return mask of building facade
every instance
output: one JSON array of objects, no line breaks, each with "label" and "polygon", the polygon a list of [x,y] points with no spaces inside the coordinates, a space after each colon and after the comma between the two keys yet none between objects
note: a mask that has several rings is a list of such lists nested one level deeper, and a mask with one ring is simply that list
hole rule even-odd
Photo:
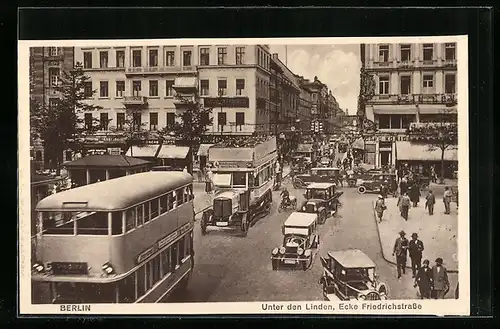
[{"label": "building facade", "polygon": [[298,117],[300,92],[301,90],[293,72],[279,59],[278,54],[274,53],[271,58],[279,68],[277,75],[278,97],[277,109],[278,113],[277,118],[280,125],[280,130],[289,130],[292,126],[295,127]]},{"label": "building facade", "polygon": [[[328,89],[327,85],[323,83],[315,76],[313,81],[306,81],[303,85],[311,91],[311,127],[312,129],[314,126],[315,132],[320,132],[327,133],[326,128],[328,124]],[[314,123],[318,123],[315,126]]]},{"label": "building facade", "polygon": [[188,106],[186,98],[194,103],[198,102],[207,108],[212,108],[213,124],[208,128],[207,135],[244,135],[267,129],[269,101],[269,84],[271,56],[267,45],[159,45],[153,46],[99,47],[75,48],[75,62],[81,62],[90,80],[88,90],[98,90],[88,101],[103,107],[100,112],[85,114],[100,119],[102,127],[101,132],[122,128],[126,119],[132,113],[134,125],[141,126],[150,131],[157,131],[172,125],[177,119],[176,114],[180,113]]},{"label": "building facade", "polygon": [[297,127],[300,131],[304,131],[309,130],[311,121],[312,99],[312,93],[308,86],[309,80],[305,79],[301,76],[295,75],[297,82],[300,87],[299,101],[298,108],[298,115],[297,119],[299,120]]},{"label": "building facade", "polygon": [[[30,98],[42,106],[50,107],[51,103],[60,97],[59,93],[55,88],[60,80],[61,73],[72,69],[74,62],[74,47],[30,47]],[[41,169],[49,166],[49,159],[45,158],[44,146],[42,140],[36,140],[31,147],[31,157],[35,163],[35,169]]]},{"label": "building facade", "polygon": [[[398,142],[407,143],[406,132],[410,125],[434,122],[438,121],[457,122],[457,70],[456,43],[423,43],[419,44],[371,44],[361,45],[362,63],[367,73],[371,75],[375,81],[375,95],[367,102],[365,117],[376,124],[379,132],[378,136],[367,141],[365,147],[367,162],[376,166],[392,165],[406,157],[403,153],[397,151]],[[425,162],[425,155],[421,154],[420,158]]]}]

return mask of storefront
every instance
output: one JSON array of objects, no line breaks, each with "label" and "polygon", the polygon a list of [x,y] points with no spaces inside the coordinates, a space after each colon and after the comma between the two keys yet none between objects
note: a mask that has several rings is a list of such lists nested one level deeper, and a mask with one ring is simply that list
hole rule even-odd
[{"label": "storefront", "polygon": [[77,160],[69,162],[64,164],[68,171],[68,176],[72,183],[73,187],[86,185],[101,181],[107,180],[150,170],[151,164],[149,161],[121,155],[95,155],[83,157]]},{"label": "storefront", "polygon": [[[129,157],[139,158],[140,159],[154,163],[156,163],[157,156],[160,149],[161,145],[157,144],[150,144],[146,145],[136,146],[132,146],[126,151],[125,155]],[[156,164],[160,165],[159,163]]]},{"label": "storefront", "polygon": [[[414,143],[407,141],[398,141],[396,144],[396,151],[397,167],[400,168],[407,165],[411,171],[428,176],[430,172],[430,168],[433,166],[438,177],[441,177],[441,149],[436,147],[432,147],[427,144]],[[458,170],[458,150],[455,148],[450,148],[444,151],[444,178],[453,178],[453,172]]]},{"label": "storefront", "polygon": [[162,145],[160,149],[157,154],[157,162],[161,166],[171,167],[174,170],[182,170],[185,168],[187,169],[188,173],[193,174],[193,158],[191,148],[186,146],[166,145]]}]

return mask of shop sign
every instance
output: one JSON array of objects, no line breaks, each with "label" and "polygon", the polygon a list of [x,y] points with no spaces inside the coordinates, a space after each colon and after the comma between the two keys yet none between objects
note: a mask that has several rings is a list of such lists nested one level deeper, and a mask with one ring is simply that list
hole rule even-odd
[{"label": "shop sign", "polygon": [[108,154],[113,155],[121,155],[121,150],[122,152],[121,148],[108,148],[107,151]]},{"label": "shop sign", "polygon": [[204,106],[210,108],[216,107],[237,108],[249,108],[249,98],[247,97],[221,97],[219,98],[204,98]]}]

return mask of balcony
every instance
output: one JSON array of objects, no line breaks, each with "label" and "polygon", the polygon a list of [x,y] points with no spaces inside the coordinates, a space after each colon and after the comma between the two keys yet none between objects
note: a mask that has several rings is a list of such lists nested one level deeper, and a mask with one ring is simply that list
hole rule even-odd
[{"label": "balcony", "polygon": [[148,99],[147,101],[147,97],[143,96],[125,96],[123,100],[123,104],[126,106],[143,106],[147,105]]},{"label": "balcony", "polygon": [[183,108],[196,106],[197,102],[196,96],[194,94],[192,95],[177,95],[173,100],[173,102],[176,108]]},{"label": "balcony", "polygon": [[409,104],[444,104],[447,106],[452,106],[456,105],[457,101],[457,97],[454,93],[452,94],[419,94],[397,95],[391,94],[393,95],[374,95],[372,99],[370,99],[369,103],[378,104],[390,104],[394,105]]},{"label": "balcony", "polygon": [[412,61],[406,60],[408,61],[398,61],[397,63],[397,67],[400,68],[404,69],[405,68],[413,68],[414,66],[414,62]]},{"label": "balcony", "polygon": [[456,59],[444,59],[442,62],[444,67],[449,67],[456,68],[457,64],[457,63]]},{"label": "balcony", "polygon": [[124,72],[128,75],[133,75],[137,74],[140,75],[157,74],[180,73],[195,73],[197,69],[196,66],[159,66],[155,67],[127,67]]}]

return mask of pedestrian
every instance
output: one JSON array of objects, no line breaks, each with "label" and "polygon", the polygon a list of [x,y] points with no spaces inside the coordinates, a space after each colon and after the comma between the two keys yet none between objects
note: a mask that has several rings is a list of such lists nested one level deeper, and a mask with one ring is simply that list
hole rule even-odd
[{"label": "pedestrian", "polygon": [[398,186],[396,185],[398,185],[396,180],[395,177],[392,177],[390,184],[391,188],[391,190],[393,197],[396,197],[397,193]]},{"label": "pedestrian", "polygon": [[449,282],[446,268],[443,265],[443,259],[438,257],[435,261],[435,265],[432,269],[433,295],[434,299],[444,299],[445,295],[449,290]]},{"label": "pedestrian", "polygon": [[416,275],[419,269],[420,269],[422,257],[422,253],[424,249],[424,245],[422,241],[418,239],[418,234],[416,233],[412,233],[411,238],[412,238],[409,242],[409,255],[411,260],[412,274],[414,279]]},{"label": "pedestrian", "polygon": [[384,199],[382,195],[378,195],[378,198],[375,204],[375,211],[377,215],[377,217],[380,223],[382,221],[383,213],[386,209],[387,208],[385,204]]},{"label": "pedestrian", "polygon": [[414,286],[418,286],[420,294],[421,299],[431,299],[432,279],[432,272],[429,266],[429,260],[425,259],[420,267],[416,276]]},{"label": "pedestrian", "polygon": [[211,193],[213,186],[213,173],[210,167],[209,166],[206,175],[206,188],[205,190],[207,194],[211,194]]},{"label": "pedestrian", "polygon": [[413,207],[417,207],[419,202],[420,196],[421,196],[420,189],[417,183],[415,182],[414,182],[410,189],[410,198],[413,204]]},{"label": "pedestrian", "polygon": [[437,176],[436,174],[434,165],[432,165],[430,169],[432,182],[435,183],[437,182]]},{"label": "pedestrian", "polygon": [[409,210],[411,203],[411,201],[406,192],[399,198],[397,205],[399,207],[400,211],[402,217],[407,221],[409,216]]},{"label": "pedestrian", "polygon": [[396,240],[394,245],[393,252],[393,256],[396,256],[397,275],[398,279],[401,277],[401,273],[405,274],[407,255],[408,245],[409,243],[405,236],[405,232],[403,231],[399,232],[400,236]]},{"label": "pedestrian", "polygon": [[407,192],[408,188],[407,181],[405,177],[403,176],[402,180],[401,178],[400,187],[400,194],[403,195]]},{"label": "pedestrian", "polygon": [[443,197],[443,201],[445,208],[445,214],[450,214],[450,204],[452,200],[452,193],[449,188],[450,187],[445,187],[445,191]]},{"label": "pedestrian", "polygon": [[429,192],[427,196],[426,197],[426,201],[425,206],[428,210],[429,215],[433,215],[434,208],[435,202],[435,196],[432,191],[433,190],[429,190]]}]

